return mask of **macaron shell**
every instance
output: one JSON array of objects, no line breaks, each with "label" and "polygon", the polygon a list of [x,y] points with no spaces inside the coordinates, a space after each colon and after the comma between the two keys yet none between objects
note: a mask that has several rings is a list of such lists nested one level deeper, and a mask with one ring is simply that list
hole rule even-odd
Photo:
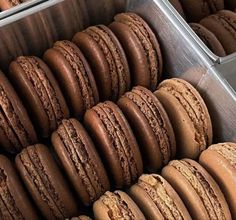
[{"label": "macaron shell", "polygon": [[51,139],[53,144],[54,149],[61,161],[66,172],[78,194],[85,205],[89,205],[97,199],[106,191],[110,189],[109,181],[106,172],[102,163],[90,138],[85,130],[79,122],[75,119],[71,119],[69,120],[63,120],[61,125],[52,135]]},{"label": "macaron shell", "polygon": [[[213,219],[213,216],[220,218],[231,219],[231,216],[226,202],[224,196],[221,191],[219,187],[213,179],[207,172],[207,171],[196,162],[192,160],[188,159],[184,159],[183,162],[189,164],[190,167],[194,168],[195,174],[191,174],[193,178],[190,177],[186,178],[187,174],[182,172],[187,172],[189,168],[185,167],[185,171],[183,169],[179,170],[175,167],[181,165],[182,161],[174,161],[170,162],[168,166],[164,167],[161,174],[172,186],[180,196],[187,208],[189,212],[193,219],[212,219],[207,211],[207,207],[205,207],[205,203],[209,205],[209,209]],[[204,191],[197,191],[196,189],[200,190],[201,187],[203,187]],[[209,194],[213,193],[210,200]],[[207,200],[212,201],[207,203]],[[198,181],[194,178],[197,177]],[[202,181],[200,182],[198,178]],[[191,182],[189,182],[191,178]],[[206,188],[210,186],[210,188]]]},{"label": "macaron shell", "polygon": [[[236,178],[235,172],[236,174],[236,167],[231,165],[233,164],[223,156],[217,152],[217,151],[216,147],[220,147],[223,151],[225,145],[230,145],[235,147],[236,149],[236,145],[232,143],[223,143],[221,144],[213,145],[202,153],[199,159],[200,164],[209,172],[219,185],[228,203],[232,216],[233,220],[234,219],[236,218],[236,194],[235,190]],[[234,158],[236,157],[231,157]]]},{"label": "macaron shell", "polygon": [[53,219],[57,218],[61,219],[78,215],[78,209],[76,203],[73,196],[69,190],[68,186],[61,174],[60,171],[46,146],[40,144],[31,146],[23,150],[21,154],[17,155],[16,160],[16,165],[19,172],[28,190],[29,191],[38,207],[41,211],[43,216],[48,219]]},{"label": "macaron shell", "polygon": [[38,214],[29,197],[25,190],[22,186],[22,182],[20,180],[17,174],[15,169],[9,159],[2,155],[0,155],[0,177],[1,181],[0,188],[0,198],[1,196],[0,205],[0,218],[3,219],[39,219],[39,218]]}]

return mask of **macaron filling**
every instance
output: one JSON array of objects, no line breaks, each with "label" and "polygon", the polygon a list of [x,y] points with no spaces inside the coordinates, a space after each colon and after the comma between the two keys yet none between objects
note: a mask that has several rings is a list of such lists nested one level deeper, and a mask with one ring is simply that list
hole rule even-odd
[{"label": "macaron filling", "polygon": [[[17,207],[14,199],[7,184],[7,180],[8,178],[3,169],[0,168],[0,208],[1,206],[0,214],[0,218],[4,220],[5,212],[10,214],[8,215],[12,217],[15,219],[23,220],[24,218],[22,214],[18,208]],[[1,211],[4,210],[6,211],[2,214]]]},{"label": "macaron filling", "polygon": [[135,219],[135,217],[131,210],[130,210],[128,205],[121,197],[117,192],[111,193],[112,192],[107,192],[100,198],[104,205],[106,205],[109,210],[108,213],[108,217],[109,215],[110,219]]},{"label": "macaron filling", "polygon": [[180,172],[194,189],[200,198],[205,207],[207,212],[210,219],[225,219],[224,211],[223,210],[222,206],[219,201],[216,194],[215,194],[214,190],[211,185],[204,176],[196,167],[192,165],[187,161],[179,161],[175,160],[170,162],[169,165],[173,167]]},{"label": "macaron filling", "polygon": [[184,219],[184,218],[173,200],[168,193],[165,188],[164,182],[160,176],[156,175],[142,175],[139,179],[137,185],[143,189],[148,195],[152,200],[160,211],[166,220],[167,219],[171,220],[175,220],[180,219],[178,220]]},{"label": "macaron filling", "polygon": [[[99,192],[103,192],[104,188],[99,180],[99,177],[94,166],[87,150],[86,144],[83,141],[79,134],[75,129],[72,123],[68,120],[63,120],[62,125],[58,128],[57,133],[59,136],[65,147],[65,148],[74,164],[76,170],[77,170],[78,174],[81,179],[84,186],[88,194],[91,201],[95,201],[98,195],[97,196],[97,191]],[[92,173],[92,178],[89,174],[88,176],[87,170],[90,170],[90,173]],[[92,182],[90,178],[94,179],[93,180]],[[92,184],[96,184],[95,186]]]},{"label": "macaron filling", "polygon": [[60,52],[64,57],[70,65],[77,80],[76,81],[79,85],[79,87],[81,90],[82,97],[84,105],[84,110],[89,109],[96,104],[94,98],[93,91],[89,78],[86,71],[86,68],[83,62],[80,57],[80,53],[79,55],[72,46],[66,41],[59,41],[61,42],[56,42],[54,46],[54,49]]}]

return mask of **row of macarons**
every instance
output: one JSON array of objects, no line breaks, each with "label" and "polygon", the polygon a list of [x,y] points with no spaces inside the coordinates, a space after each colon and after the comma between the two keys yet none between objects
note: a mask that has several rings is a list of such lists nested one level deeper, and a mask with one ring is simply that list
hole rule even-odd
[{"label": "row of macarons", "polygon": [[[221,219],[230,220],[236,218],[236,195],[235,191],[236,155],[236,144],[228,142],[212,145],[200,154],[199,162],[190,159],[174,160],[170,161],[162,170],[160,174],[144,174],[140,175],[133,185],[124,191],[118,190],[110,191],[106,188],[93,204],[93,213],[89,210],[83,210],[79,201],[75,199],[66,182],[47,147],[43,145],[37,145],[31,146],[23,150],[23,152],[16,157],[16,167],[26,187],[27,191],[25,190],[13,164],[7,157],[0,155],[0,175],[1,179],[0,192],[1,197],[0,204],[0,215],[1,219],[41,219],[42,217],[48,219],[66,219],[70,218],[80,220],[91,219],[89,216],[93,216],[97,220],[128,219],[132,220],[139,219],[182,219],[186,220],[191,219]],[[73,217],[71,216],[78,216],[82,213],[88,216]],[[42,216],[39,215],[39,211],[35,208],[35,204],[39,209]],[[84,177],[83,181],[90,181]],[[98,182],[93,184],[97,188]],[[32,197],[35,203],[31,202]]]},{"label": "row of macarons", "polygon": [[76,34],[73,39],[74,43],[65,40],[56,42],[53,47],[47,50],[43,56],[43,60],[34,56],[20,56],[10,64],[8,73],[6,75],[8,80],[2,73],[0,82],[1,86],[2,98],[3,99],[0,103],[3,109],[0,144],[7,151],[11,153],[16,153],[28,145],[38,143],[38,138],[47,138],[58,126],[64,118],[74,117],[78,119],[82,118],[86,110],[97,104],[100,101],[110,100],[115,101],[119,98],[134,85],[141,85],[152,90],[156,89],[160,79],[162,71],[162,57],[159,45],[154,33],[148,25],[141,17],[136,14],[130,13],[123,13],[116,16],[114,22],[108,26],[100,25],[90,27],[83,31]]}]

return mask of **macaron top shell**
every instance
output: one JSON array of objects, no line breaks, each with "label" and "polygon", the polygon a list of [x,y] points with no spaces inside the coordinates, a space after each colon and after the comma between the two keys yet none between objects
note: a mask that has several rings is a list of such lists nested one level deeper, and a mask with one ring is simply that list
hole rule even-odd
[{"label": "macaron top shell", "polygon": [[69,41],[59,41],[54,44],[53,48],[46,51],[44,55],[44,59],[53,71],[67,100],[69,105],[72,110],[72,113],[75,117],[80,118],[82,117],[85,111],[93,106],[99,101],[99,97],[97,87],[93,75],[89,66],[85,58],[79,49],[76,45]]},{"label": "macaron top shell", "polygon": [[125,193],[121,191],[116,191],[113,193],[108,191],[102,196],[101,196],[99,200],[94,203],[93,208],[95,219],[100,220],[122,219],[132,220],[141,219],[139,220],[144,220],[145,218],[140,210],[131,198]]},{"label": "macaron top shell", "polygon": [[75,189],[80,197],[82,201],[85,205],[89,205],[97,199],[110,188],[109,181],[106,172],[100,159],[90,138],[85,130],[81,124],[75,119],[70,119],[68,120],[63,120],[62,123],[57,130],[53,133],[51,138],[54,149]]},{"label": "macaron top shell", "polygon": [[22,183],[19,178],[13,165],[8,158],[2,155],[0,155],[0,209],[0,219],[13,219],[18,220],[29,219],[39,219],[38,215],[35,208],[32,204],[30,200],[28,195],[25,190],[22,186]]},{"label": "macaron top shell", "polygon": [[190,220],[191,218],[184,204],[175,191],[165,179],[159,175],[155,174],[143,174],[135,185],[133,185],[129,191],[130,195],[139,206],[145,215],[147,219],[167,219],[171,220],[180,219]]},{"label": "macaron top shell", "polygon": [[16,60],[12,62],[9,68],[9,76],[13,82],[22,98],[22,99],[31,110],[31,115],[35,122],[35,124],[43,137],[48,137],[54,129],[55,130],[62,120],[64,118],[69,117],[69,111],[64,98],[54,77],[52,73],[44,62],[39,58],[31,56],[32,57],[27,57],[19,56]]},{"label": "macaron top shell", "polygon": [[17,95],[11,84],[10,84],[8,80],[2,72],[0,72],[0,104],[1,108],[0,119],[0,143],[3,148],[10,153],[15,153],[19,152],[23,148],[29,145],[37,142],[37,136],[35,132],[34,128],[24,107],[21,101]]},{"label": "macaron top shell", "polygon": [[109,26],[116,35],[120,41],[126,53],[130,67],[132,71],[131,80],[133,85],[141,85],[150,89],[155,90],[160,79],[162,73],[163,65],[162,56],[159,44],[155,35],[151,29],[145,21],[141,17],[134,13],[122,13],[115,16],[115,21],[109,25]]},{"label": "macaron top shell", "polygon": [[231,215],[227,204],[225,200],[224,196],[219,187],[210,175],[201,165],[194,161],[189,159],[182,160],[175,160],[170,162],[168,166],[164,167],[162,171],[162,175],[172,186],[178,193],[188,209],[189,212],[193,219],[231,219]]}]

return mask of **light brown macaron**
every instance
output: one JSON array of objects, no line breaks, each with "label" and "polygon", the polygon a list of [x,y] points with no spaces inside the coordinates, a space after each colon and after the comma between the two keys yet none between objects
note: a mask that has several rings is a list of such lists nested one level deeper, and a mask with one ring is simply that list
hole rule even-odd
[{"label": "light brown macaron", "polygon": [[204,101],[199,93],[191,84],[184,80],[175,78],[174,78],[163,81],[159,86],[155,94],[160,101],[163,105],[172,123],[175,134],[176,140],[177,152],[177,156],[181,158],[188,158],[195,159],[199,157],[200,153],[208,147],[212,142],[212,126],[210,116],[207,108]]},{"label": "light brown macaron", "polygon": [[130,197],[124,192],[120,191],[110,192],[108,191],[103,195],[94,203],[93,208],[94,215],[96,220],[105,220],[124,219],[141,220],[145,220],[145,218],[143,214],[138,207]]},{"label": "light brown macaron", "polygon": [[233,219],[236,219],[236,192],[235,188],[236,184],[236,144],[227,142],[225,143],[221,143],[212,145],[206,150],[202,153],[199,159],[200,164],[209,172],[219,185],[226,198],[227,201],[232,214]]},{"label": "light brown macaron", "polygon": [[147,219],[155,220],[164,219],[173,220],[177,219],[188,220],[192,220],[185,206],[180,198],[176,192],[171,186],[164,178],[157,174],[143,174],[139,179],[137,183],[130,188],[129,193],[131,197],[136,203],[144,214]]},{"label": "light brown macaron", "polygon": [[190,214],[193,219],[202,219],[206,220],[217,219],[221,220],[223,219],[228,220],[232,220],[228,205],[222,192],[217,184],[208,172],[198,163],[190,159],[184,159],[182,160],[176,160],[169,162],[168,166],[164,167],[161,174],[172,186],[177,192],[187,208]]}]

